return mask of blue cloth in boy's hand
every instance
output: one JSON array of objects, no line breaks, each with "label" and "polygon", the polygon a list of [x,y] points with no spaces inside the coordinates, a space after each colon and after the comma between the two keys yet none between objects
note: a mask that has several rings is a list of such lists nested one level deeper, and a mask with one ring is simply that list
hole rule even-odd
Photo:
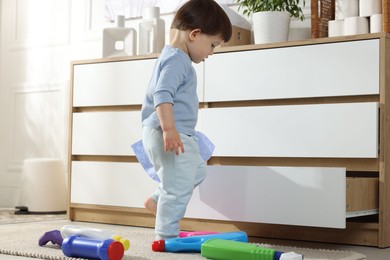
[{"label": "blue cloth in boy's hand", "polygon": [[147,156],[144,149],[143,145],[142,140],[140,140],[135,143],[131,145],[132,148],[137,158],[137,159],[141,165],[150,177],[154,180],[158,182],[160,182],[160,180],[156,173],[154,168]]},{"label": "blue cloth in boy's hand", "polygon": [[[150,177],[157,182],[161,182],[157,174],[144,149],[143,145],[142,140],[140,140],[135,143],[131,145],[132,148],[139,162],[149,176]],[[204,161],[208,161],[210,159],[215,147],[215,145],[202,133],[198,131],[197,131],[195,135],[196,140],[197,140],[201,156]]]},{"label": "blue cloth in boy's hand", "polygon": [[195,136],[197,140],[201,157],[206,162],[210,159],[214,150],[215,146],[208,138],[207,136],[202,133],[198,131],[195,134]]}]

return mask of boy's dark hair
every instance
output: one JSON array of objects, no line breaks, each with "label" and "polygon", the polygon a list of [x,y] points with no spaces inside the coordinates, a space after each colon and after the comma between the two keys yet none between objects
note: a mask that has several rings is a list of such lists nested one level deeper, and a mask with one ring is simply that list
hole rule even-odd
[{"label": "boy's dark hair", "polygon": [[229,41],[232,35],[232,26],[230,20],[227,15],[225,11],[213,0],[190,0],[179,8],[175,15],[172,23],[170,27],[174,29],[185,30],[189,30],[200,29],[202,33],[210,35],[221,35],[224,41],[227,42]]}]

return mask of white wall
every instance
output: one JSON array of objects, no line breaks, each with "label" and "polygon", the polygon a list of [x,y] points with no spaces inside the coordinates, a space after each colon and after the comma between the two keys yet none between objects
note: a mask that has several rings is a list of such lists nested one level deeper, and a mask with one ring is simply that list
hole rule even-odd
[{"label": "white wall", "polygon": [[[18,205],[19,199],[23,160],[28,158],[45,157],[60,158],[67,162],[70,70],[70,62],[74,60],[101,58],[102,28],[115,26],[105,20],[104,0],[0,0],[0,143],[0,208],[12,208]],[[305,27],[304,31],[300,29],[291,32],[290,39],[310,38],[310,19],[303,23],[293,23],[293,27]],[[162,15],[166,22],[166,30],[167,34],[173,15]],[[137,29],[139,20],[126,21],[126,26]],[[311,6],[306,6],[305,11],[307,18]]]}]

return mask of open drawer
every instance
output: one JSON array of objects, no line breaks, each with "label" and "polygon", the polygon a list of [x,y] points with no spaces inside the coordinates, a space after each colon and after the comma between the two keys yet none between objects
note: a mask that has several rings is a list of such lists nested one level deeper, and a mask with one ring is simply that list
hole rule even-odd
[{"label": "open drawer", "polygon": [[355,217],[367,215],[378,214],[379,212],[379,182],[378,178],[348,177],[346,180],[346,204],[347,218]]},{"label": "open drawer", "polygon": [[[346,178],[346,168],[320,167],[274,167],[252,166],[208,166],[208,176],[205,180],[195,191],[188,207],[185,217],[192,218],[249,222],[256,223],[279,224],[317,227],[340,228],[346,228],[346,219],[349,213],[376,210],[378,206],[378,185],[373,178]],[[362,202],[369,198],[369,202]]]}]

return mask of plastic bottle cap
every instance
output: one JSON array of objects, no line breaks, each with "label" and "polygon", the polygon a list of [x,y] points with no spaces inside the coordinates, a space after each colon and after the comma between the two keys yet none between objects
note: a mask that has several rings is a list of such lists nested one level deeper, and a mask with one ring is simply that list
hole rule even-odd
[{"label": "plastic bottle cap", "polygon": [[295,253],[296,252],[289,252],[285,253],[281,254],[281,255],[279,259],[282,260],[302,260],[304,258],[303,255]]},{"label": "plastic bottle cap", "polygon": [[107,252],[108,258],[111,260],[121,260],[124,254],[124,249],[123,245],[119,242],[117,241],[113,241],[108,247]]},{"label": "plastic bottle cap", "polygon": [[125,247],[124,248],[125,251],[129,249],[130,247],[130,241],[128,239],[122,238],[122,237],[118,235],[114,235],[113,237],[112,235],[112,239],[121,243],[123,243],[121,244]]},{"label": "plastic bottle cap", "polygon": [[163,240],[157,240],[152,243],[152,250],[156,252],[165,252],[165,241]]},{"label": "plastic bottle cap", "polygon": [[124,239],[122,238],[119,242],[124,246],[124,250],[128,250],[130,247],[130,241],[128,239]]}]

